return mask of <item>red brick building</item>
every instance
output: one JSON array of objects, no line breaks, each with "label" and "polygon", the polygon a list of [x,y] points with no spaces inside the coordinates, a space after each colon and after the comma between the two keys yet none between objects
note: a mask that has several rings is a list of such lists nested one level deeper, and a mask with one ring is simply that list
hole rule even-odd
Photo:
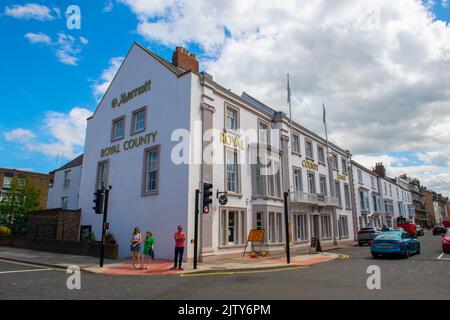
[{"label": "red brick building", "polygon": [[26,183],[26,181],[33,183],[36,188],[40,191],[40,206],[43,210],[47,208],[48,189],[49,185],[53,180],[53,175],[49,174],[38,173],[13,169],[4,168],[0,168],[0,195],[9,191],[11,184],[13,180],[17,180],[21,183]]}]

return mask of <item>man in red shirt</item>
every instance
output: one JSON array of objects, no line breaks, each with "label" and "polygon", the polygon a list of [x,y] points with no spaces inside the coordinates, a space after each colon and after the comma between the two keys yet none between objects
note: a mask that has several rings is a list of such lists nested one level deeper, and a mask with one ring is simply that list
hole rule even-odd
[{"label": "man in red shirt", "polygon": [[178,231],[174,234],[175,244],[175,248],[174,267],[170,269],[173,270],[177,268],[177,264],[178,264],[178,268],[179,270],[183,270],[182,265],[183,256],[185,244],[186,236],[183,230],[182,226],[178,226]]}]

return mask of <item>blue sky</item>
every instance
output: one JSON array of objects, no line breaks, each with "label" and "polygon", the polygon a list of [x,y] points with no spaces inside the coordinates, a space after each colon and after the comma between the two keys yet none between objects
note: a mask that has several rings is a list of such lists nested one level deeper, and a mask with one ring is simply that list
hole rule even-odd
[{"label": "blue sky", "polygon": [[[257,93],[257,97],[270,96],[266,102],[281,106],[285,100],[283,77],[286,71],[275,85],[269,82],[255,83],[244,82],[242,73],[251,80],[251,63],[233,55],[238,45],[250,44],[250,48],[263,42],[259,41],[271,29],[244,14],[248,8],[242,9],[244,19],[223,18],[209,7],[189,0],[183,1],[182,14],[174,1],[108,0],[96,1],[14,1],[6,0],[0,6],[0,37],[3,43],[0,53],[0,89],[2,105],[0,109],[0,167],[12,167],[47,172],[64,163],[83,150],[79,120],[96,107],[99,96],[94,93],[95,87],[108,82],[103,77],[112,63],[111,59],[125,56],[132,43],[136,41],[169,60],[174,46],[180,44],[200,55],[201,67],[214,74],[215,78],[239,93],[243,90]],[[419,147],[390,146],[389,142],[381,149],[370,152],[356,142],[348,147],[354,154],[364,156],[366,161],[374,161],[379,155],[391,160],[390,167],[397,168],[427,165],[442,169],[440,162],[430,163],[431,159],[443,158],[436,150]],[[331,94],[322,98],[302,85],[301,76],[314,77],[314,72],[297,75],[293,64],[293,92],[298,94],[293,100],[304,107],[316,99],[331,99]],[[81,10],[81,30],[71,30],[67,28],[64,13],[70,4],[78,5]],[[434,14],[437,20],[450,21],[450,10],[445,1],[423,1]],[[340,118],[331,105],[328,114],[333,139],[338,142],[347,141],[344,131],[340,132]],[[320,122],[319,110],[309,108],[300,115],[306,119],[311,119],[309,127],[321,133]],[[203,27],[204,21],[195,17],[189,20],[189,10],[196,12],[203,9],[205,17],[212,16],[223,22]],[[269,21],[271,12],[282,12],[283,8],[259,6],[250,9],[260,16],[267,15]],[[162,27],[160,34],[148,29],[148,25]],[[441,180],[436,186],[445,190],[450,190]],[[264,64],[261,55],[251,60]],[[280,92],[268,95],[268,91],[278,88]],[[186,33],[184,22],[193,28]],[[277,22],[274,15],[274,27],[287,21]],[[326,90],[320,90],[321,94],[326,96]],[[311,41],[309,37],[304,37],[304,41]],[[204,30],[213,30],[205,35]],[[252,44],[249,39],[257,39]],[[270,54],[280,54],[276,50]],[[343,100],[343,105],[351,100]]]}]

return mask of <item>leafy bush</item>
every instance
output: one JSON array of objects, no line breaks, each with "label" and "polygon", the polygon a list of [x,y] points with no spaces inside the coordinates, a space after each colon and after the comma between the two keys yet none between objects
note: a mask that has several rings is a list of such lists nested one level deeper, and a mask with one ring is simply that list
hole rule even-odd
[{"label": "leafy bush", "polygon": [[4,236],[2,237],[9,236],[11,234],[11,230],[7,227],[3,226],[0,226],[0,237]]},{"label": "leafy bush", "polygon": [[90,233],[83,234],[81,237],[81,241],[96,241],[96,237],[94,232],[90,232]]}]

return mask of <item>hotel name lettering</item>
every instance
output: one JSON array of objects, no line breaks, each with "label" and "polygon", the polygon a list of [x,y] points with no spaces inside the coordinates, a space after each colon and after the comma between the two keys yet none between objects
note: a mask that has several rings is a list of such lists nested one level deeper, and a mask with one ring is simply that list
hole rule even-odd
[{"label": "hotel name lettering", "polygon": [[235,136],[233,136],[224,132],[221,132],[220,137],[220,142],[223,144],[234,147],[234,148],[244,150],[244,145],[242,140]]},{"label": "hotel name lettering", "polygon": [[108,156],[120,153],[122,149],[123,150],[126,151],[131,149],[149,144],[155,142],[157,134],[157,131],[150,133],[134,138],[125,141],[121,144],[117,144],[101,149],[101,156],[102,158]]},{"label": "hotel name lettering", "polygon": [[111,106],[114,108],[126,103],[136,97],[146,92],[150,91],[151,87],[151,80],[147,80],[143,85],[136,88],[128,92],[125,92],[120,95],[120,100],[116,98],[112,99]]},{"label": "hotel name lettering", "polygon": [[311,170],[318,171],[318,164],[315,163],[308,160],[303,160],[302,162],[302,166],[306,168]]}]

